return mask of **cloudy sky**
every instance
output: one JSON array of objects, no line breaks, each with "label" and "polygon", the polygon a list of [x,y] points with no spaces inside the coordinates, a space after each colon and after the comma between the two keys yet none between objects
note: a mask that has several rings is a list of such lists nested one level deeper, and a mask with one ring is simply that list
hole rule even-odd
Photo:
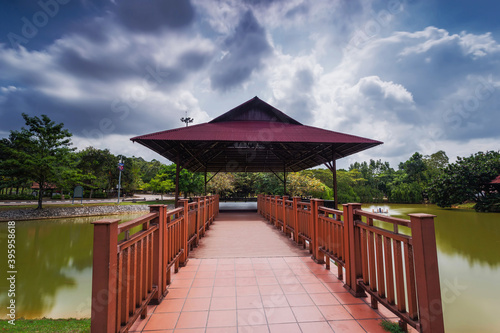
[{"label": "cloudy sky", "polygon": [[183,126],[179,119],[187,114],[198,123],[207,122],[256,95],[304,124],[315,126],[383,141],[383,145],[339,161],[340,167],[372,158],[386,160],[394,167],[417,151],[425,155],[444,149],[452,160],[475,152],[500,149],[500,22],[497,17],[500,7],[499,1],[346,0],[57,0],[2,0],[0,17],[0,138],[23,125],[22,112],[32,115],[46,114],[56,122],[62,122],[74,134],[73,143],[80,149],[89,146],[108,148],[115,154],[167,160],[128,139],[134,136]]}]

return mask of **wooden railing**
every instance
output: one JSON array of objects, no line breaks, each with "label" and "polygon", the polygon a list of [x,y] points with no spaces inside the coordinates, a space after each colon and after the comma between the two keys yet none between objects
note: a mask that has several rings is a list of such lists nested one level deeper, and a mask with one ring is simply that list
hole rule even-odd
[{"label": "wooden railing", "polygon": [[[421,332],[439,333],[444,331],[435,234],[434,229],[434,216],[426,214],[410,214],[410,220],[401,219],[363,211],[360,204],[344,204],[342,210],[331,209],[323,206],[323,200],[313,199],[308,203],[301,202],[297,196],[292,199],[261,195],[258,198],[258,212],[273,225],[282,230],[298,244],[308,248],[314,260],[330,269],[331,260],[336,264],[338,278],[344,281],[346,289],[357,297],[371,296],[370,305],[376,309],[379,303],[400,318],[400,326],[406,329],[408,324]],[[374,220],[388,223],[389,229],[374,225]],[[409,235],[400,233],[400,226],[406,227]],[[283,215],[278,215],[277,211],[283,211]],[[273,220],[273,216],[278,216],[278,220]]]},{"label": "wooden railing", "polygon": [[172,266],[176,272],[187,263],[190,248],[194,247],[218,214],[218,196],[196,198],[191,204],[188,200],[182,200],[182,207],[169,211],[165,205],[150,205],[150,213],[119,225],[120,219],[107,219],[93,222],[94,226],[91,325],[91,332],[96,333],[127,332],[139,316],[146,318],[148,304],[158,304],[168,292],[168,286],[171,281]]}]

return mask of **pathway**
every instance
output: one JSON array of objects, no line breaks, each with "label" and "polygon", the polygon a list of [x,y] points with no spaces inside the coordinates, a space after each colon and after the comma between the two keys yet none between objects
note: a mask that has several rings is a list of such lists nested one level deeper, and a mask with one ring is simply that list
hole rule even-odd
[{"label": "pathway", "polygon": [[281,332],[323,333],[334,332],[376,332],[385,333],[379,325],[381,318],[390,314],[382,308],[377,311],[370,308],[363,299],[356,298],[347,292],[334,273],[313,262],[307,252],[296,246],[268,224],[256,213],[221,213],[207,233],[207,237],[201,239],[200,246],[193,251],[187,265],[175,274],[167,296],[158,306],[150,306],[147,318],[136,322],[130,332],[220,333]]}]

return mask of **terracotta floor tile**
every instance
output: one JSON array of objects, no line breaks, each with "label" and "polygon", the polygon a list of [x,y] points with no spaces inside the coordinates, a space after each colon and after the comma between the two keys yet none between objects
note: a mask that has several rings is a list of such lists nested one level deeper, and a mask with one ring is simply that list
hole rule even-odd
[{"label": "terracotta floor tile", "polygon": [[323,315],[326,319],[327,320],[338,320],[353,319],[352,315],[341,305],[330,305],[326,306],[318,306],[319,309]]},{"label": "terracotta floor tile", "polygon": [[335,275],[331,274],[323,274],[321,275],[316,275],[317,278],[323,282],[330,282],[337,283],[341,282]]},{"label": "terracotta floor tile", "polygon": [[182,311],[208,311],[210,307],[211,299],[209,298],[187,298],[183,307]]},{"label": "terracotta floor tile", "polygon": [[283,268],[285,269],[278,270],[274,270],[274,273],[276,277],[291,277],[296,276],[290,268]]},{"label": "terracotta floor tile", "polygon": [[184,328],[202,328],[206,327],[207,323],[208,311],[197,311],[193,312],[181,312],[175,329]]},{"label": "terracotta floor tile", "polygon": [[364,320],[358,320],[358,322],[367,332],[374,333],[387,333],[380,325],[381,320],[373,319],[366,319]]},{"label": "terracotta floor tile", "polygon": [[236,297],[236,287],[232,286],[226,287],[217,287],[217,286],[213,288],[213,292],[212,297],[228,297],[233,296],[231,297]]},{"label": "terracotta floor tile", "polygon": [[152,314],[149,320],[145,326],[143,330],[151,330],[172,329],[175,327],[179,317],[179,313],[177,312],[175,313],[164,313]]},{"label": "terracotta floor tile", "polygon": [[365,333],[366,331],[360,326],[356,320],[337,320],[335,321],[330,321],[329,323],[333,329],[335,333]]},{"label": "terracotta floor tile", "polygon": [[344,292],[342,293],[334,293],[334,295],[341,304],[365,304],[365,302],[363,300],[363,298],[357,298],[352,295],[348,292]]},{"label": "terracotta floor tile", "polygon": [[285,257],[283,258],[285,262],[290,263],[300,263],[302,262],[301,257]]},{"label": "terracotta floor tile", "polygon": [[193,280],[191,279],[174,279],[170,285],[169,284],[169,288],[175,289],[182,288],[190,288],[193,282]]},{"label": "terracotta floor tile", "polygon": [[309,275],[297,275],[297,278],[299,282],[303,284],[310,283],[321,283],[321,280],[320,280],[315,276],[311,274],[312,275],[307,274]]},{"label": "terracotta floor tile", "polygon": [[276,278],[272,276],[267,276],[269,277],[258,277],[256,278],[258,286],[269,285],[277,285],[279,284],[277,279]]},{"label": "terracotta floor tile", "polygon": [[[186,329],[175,329],[174,333],[203,333],[205,332],[205,328],[193,328],[189,329],[190,328]],[[153,333],[148,331],[144,333]]]},{"label": "terracotta floor tile", "polygon": [[184,304],[185,300],[184,298],[180,298],[178,299],[166,299],[161,302],[155,309],[155,313],[170,312],[179,312],[181,311]]},{"label": "terracotta floor tile", "polygon": [[285,324],[273,324],[269,325],[270,332],[273,333],[301,333],[300,326],[296,323],[289,323]]},{"label": "terracotta floor tile", "polygon": [[186,298],[189,292],[189,289],[187,288],[179,288],[177,289],[169,289],[167,294],[166,299],[185,298]]},{"label": "terracotta floor tile", "polygon": [[280,295],[284,294],[283,291],[280,286],[276,285],[265,285],[263,286],[258,286],[259,290],[261,295]]},{"label": "terracotta floor tile", "polygon": [[312,283],[310,284],[303,284],[304,289],[310,294],[317,293],[328,293],[330,292],[323,284],[319,283]]},{"label": "terracotta floor tile", "polygon": [[215,278],[216,272],[218,271],[200,271],[196,273],[195,278],[198,279],[207,279],[211,278],[211,279]]},{"label": "terracotta floor tile", "polygon": [[219,287],[235,286],[236,284],[235,278],[216,278],[214,284],[214,286]]},{"label": "terracotta floor tile", "polygon": [[285,296],[290,306],[310,306],[314,305],[314,303],[311,298],[308,294],[289,294]]},{"label": "terracotta floor tile", "polygon": [[236,309],[236,297],[219,297],[217,298],[212,298],[210,306],[210,310],[212,311],[217,310],[232,310]]},{"label": "terracotta floor tile", "polygon": [[234,259],[235,265],[243,264],[247,265],[251,265],[252,264],[252,260],[249,258],[236,258]]},{"label": "terracotta floor tile", "polygon": [[256,263],[258,264],[253,264],[253,269],[256,271],[261,270],[272,271],[271,266],[269,263]]},{"label": "terracotta floor tile", "polygon": [[261,295],[262,301],[264,308],[277,307],[285,307],[289,306],[287,299],[284,294],[277,294],[275,295]]},{"label": "terracotta floor tile", "polygon": [[255,272],[255,276],[258,277],[271,276],[275,276],[273,271],[271,270],[273,269],[257,269],[253,272]]},{"label": "terracotta floor tile", "polygon": [[318,294],[311,294],[309,295],[313,301],[316,305],[338,305],[340,304],[338,300],[330,293],[320,293]]},{"label": "terracotta floor tile", "polygon": [[235,265],[233,264],[219,264],[217,267],[217,271],[235,271]]},{"label": "terracotta floor tile", "polygon": [[284,284],[286,285],[281,285],[281,288],[285,294],[294,294],[307,293],[306,291],[301,284]]},{"label": "terracotta floor tile", "polygon": [[269,264],[268,260],[266,259],[268,258],[251,258],[251,260],[252,264],[256,264],[257,262],[257,264],[262,263]]},{"label": "terracotta floor tile", "polygon": [[223,311],[210,311],[208,318],[207,328],[208,327],[237,327],[236,310],[225,310]]},{"label": "terracotta floor tile", "polygon": [[198,298],[211,297],[212,295],[213,288],[209,287],[202,287],[198,288],[191,288],[189,292],[187,297],[190,298]]},{"label": "terracotta floor tile", "polygon": [[292,310],[294,314],[297,321],[298,322],[308,322],[325,321],[325,319],[321,313],[316,306],[301,306],[299,307],[292,307]]},{"label": "terracotta floor tile", "polygon": [[344,292],[347,290],[344,288],[344,284],[340,282],[325,282],[324,284],[326,288],[330,291],[334,293],[339,293]]},{"label": "terracotta floor tile", "polygon": [[282,308],[266,308],[265,311],[267,319],[268,324],[289,323],[295,323],[296,321],[295,317],[290,307],[284,307]]},{"label": "terracotta floor tile", "polygon": [[256,325],[254,326],[238,326],[238,332],[241,333],[269,333],[269,329],[267,325]]},{"label": "terracotta floor tile", "polygon": [[334,332],[330,326],[328,322],[324,321],[320,322],[303,322],[299,323],[302,333],[332,333]]},{"label": "terracotta floor tile", "polygon": [[213,287],[215,279],[211,278],[196,278],[193,280],[192,287],[198,288],[201,287]]},{"label": "terracotta floor tile", "polygon": [[254,270],[237,270],[235,271],[236,277],[255,277],[255,273]]},{"label": "terracotta floor tile", "polygon": [[236,286],[244,286],[257,285],[257,281],[255,277],[236,277]]},{"label": "terracotta floor tile", "polygon": [[198,272],[209,271],[216,271],[217,269],[217,265],[200,265],[198,269]]},{"label": "terracotta floor tile", "polygon": [[258,308],[262,308],[263,306],[260,295],[255,295],[253,296],[238,296],[237,299],[237,309],[243,309]]},{"label": "terracotta floor tile", "polygon": [[237,315],[238,325],[241,326],[247,326],[262,325],[267,324],[267,319],[265,313],[263,309],[242,309],[237,311]]},{"label": "terracotta floor tile", "polygon": [[189,264],[181,269],[184,271],[197,271],[199,267],[198,265],[191,265],[188,263]]},{"label": "terracotta floor tile", "polygon": [[296,278],[298,277],[292,276],[279,276],[275,279],[277,279],[279,284],[281,285],[286,284],[298,284],[301,282]]},{"label": "terracotta floor tile", "polygon": [[181,268],[177,274],[175,274],[175,279],[194,279],[194,278],[197,273],[198,272],[192,271],[183,271]]},{"label": "terracotta floor tile", "polygon": [[351,315],[356,319],[379,319],[380,315],[376,313],[373,309],[366,304],[353,304],[349,305],[344,305],[344,306]]},{"label": "terracotta floor tile", "polygon": [[206,333],[237,333],[238,330],[237,327],[216,327],[214,328],[208,328],[206,329]]},{"label": "terracotta floor tile", "polygon": [[222,259],[218,259],[218,265],[233,265],[233,267],[235,263],[235,259],[233,258],[220,258]]},{"label": "terracotta floor tile", "polygon": [[233,270],[228,270],[224,271],[224,270],[222,271],[217,271],[215,277],[216,279],[223,278],[235,278],[236,276],[236,272]]},{"label": "terracotta floor tile", "polygon": [[237,296],[244,296],[259,295],[260,293],[258,286],[251,285],[249,286],[237,286],[236,288],[236,292]]}]

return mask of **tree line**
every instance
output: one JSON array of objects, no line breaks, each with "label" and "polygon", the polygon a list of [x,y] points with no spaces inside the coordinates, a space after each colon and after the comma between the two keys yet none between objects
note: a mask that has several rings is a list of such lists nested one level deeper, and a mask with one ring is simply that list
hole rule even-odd
[{"label": "tree line", "polygon": [[[31,117],[23,113],[26,126],[10,132],[9,136],[0,140],[0,197],[7,199],[30,197],[32,181],[39,184],[38,201],[41,209],[44,190],[53,186],[64,193],[69,193],[78,184],[85,188],[87,197],[105,197],[116,192],[119,172],[117,166],[120,159],[125,165],[121,180],[122,192],[152,191],[161,195],[175,191],[176,164],[165,165],[156,160],[146,161],[140,157],[116,156],[108,150],[89,147],[79,151],[72,147],[71,134],[62,123],[57,124],[44,115]],[[392,168],[388,162],[382,160],[352,163],[347,170],[337,170],[338,202],[343,203],[354,202],[435,203],[443,208],[466,202],[476,203],[475,208],[482,211],[500,211],[499,188],[489,183],[500,174],[500,153],[496,151],[479,152],[468,157],[459,157],[455,163],[449,163],[449,158],[443,150],[430,155],[415,153],[406,161],[399,164],[397,169]],[[310,169],[285,175],[281,173],[228,173],[208,174],[207,192],[227,197],[249,197],[261,193],[319,198],[333,200],[333,175],[329,169]],[[185,197],[202,194],[205,190],[204,175],[181,169],[178,187]],[[286,176],[286,194],[282,184]]]}]

